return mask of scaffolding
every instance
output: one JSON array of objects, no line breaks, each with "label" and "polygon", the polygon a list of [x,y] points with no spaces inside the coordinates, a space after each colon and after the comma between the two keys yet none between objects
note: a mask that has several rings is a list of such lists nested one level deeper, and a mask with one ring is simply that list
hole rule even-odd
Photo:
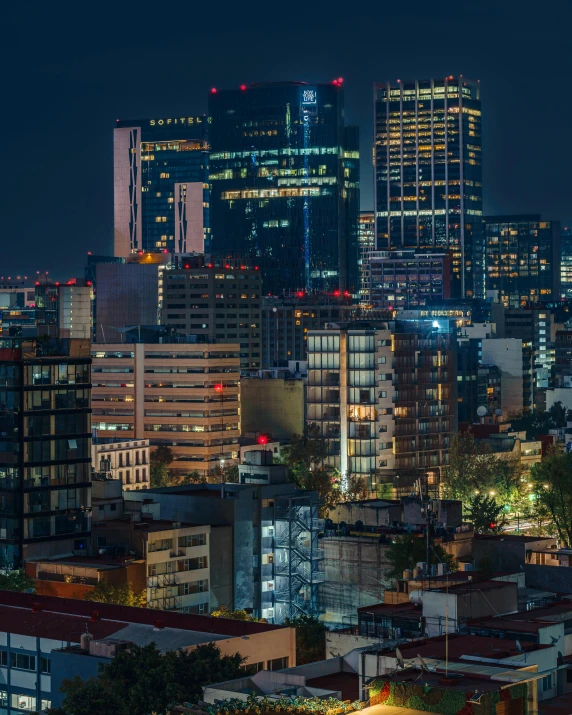
[{"label": "scaffolding", "polygon": [[319,546],[318,534],[324,529],[324,520],[318,516],[319,502],[317,493],[312,493],[280,497],[275,498],[274,576],[275,580],[274,595],[274,622],[281,623],[286,617],[291,618],[301,614],[318,616],[318,585],[324,582],[323,553]]}]

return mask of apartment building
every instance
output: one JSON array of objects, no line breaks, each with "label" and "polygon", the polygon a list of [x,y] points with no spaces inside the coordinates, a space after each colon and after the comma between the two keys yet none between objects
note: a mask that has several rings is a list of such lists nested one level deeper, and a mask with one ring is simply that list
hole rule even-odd
[{"label": "apartment building", "polygon": [[151,448],[160,445],[169,445],[175,457],[170,469],[184,475],[195,470],[205,476],[224,460],[228,462],[238,458],[240,429],[239,418],[239,389],[240,351],[239,344],[142,344],[93,345],[93,426],[97,431],[99,441],[148,440]]},{"label": "apartment building", "polygon": [[108,478],[121,480],[124,490],[148,488],[150,480],[149,465],[150,456],[149,439],[128,441],[115,441],[108,443],[92,443],[92,467],[97,472],[105,474]]},{"label": "apartment building", "polygon": [[397,490],[410,487],[420,475],[428,475],[429,483],[437,486],[442,468],[446,465],[449,442],[456,429],[456,400],[455,337],[449,320],[393,321],[381,322],[366,328],[356,324],[342,324],[309,333],[308,346],[307,422],[319,424],[328,448],[327,463],[344,477],[349,474],[365,479],[371,491],[378,491],[391,483]]}]

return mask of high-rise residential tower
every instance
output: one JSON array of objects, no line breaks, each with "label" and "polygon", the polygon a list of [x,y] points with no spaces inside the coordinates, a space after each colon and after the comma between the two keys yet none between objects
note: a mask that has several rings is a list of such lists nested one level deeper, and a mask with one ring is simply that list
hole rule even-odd
[{"label": "high-rise residential tower", "polygon": [[191,116],[140,120],[117,121],[114,133],[114,255],[125,257],[138,250],[149,251],[165,249],[172,253],[202,252],[208,249],[209,229],[208,140],[207,136],[208,116]]},{"label": "high-rise residential tower", "polygon": [[357,294],[359,290],[358,254],[359,180],[358,129],[345,124],[342,79],[327,84],[311,85],[299,81],[249,85],[235,90],[211,91],[209,109],[212,120],[210,128],[212,198],[211,202],[212,250],[215,256],[241,255],[246,263],[259,265],[262,272],[264,292],[276,295],[287,293],[342,290]]},{"label": "high-rise residential tower", "polygon": [[484,297],[484,266],[482,232],[481,107],[479,84],[461,77],[455,78],[390,82],[375,85],[375,197],[377,250],[394,250],[413,249],[424,252],[451,253],[451,297]]}]

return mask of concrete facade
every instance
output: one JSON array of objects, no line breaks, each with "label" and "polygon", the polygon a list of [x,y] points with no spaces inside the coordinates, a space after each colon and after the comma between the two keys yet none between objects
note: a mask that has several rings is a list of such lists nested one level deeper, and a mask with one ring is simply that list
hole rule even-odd
[{"label": "concrete facade", "polygon": [[241,380],[241,424],[243,433],[257,432],[270,434],[275,439],[290,439],[293,434],[303,434],[304,428],[304,382],[300,379],[253,377]]}]

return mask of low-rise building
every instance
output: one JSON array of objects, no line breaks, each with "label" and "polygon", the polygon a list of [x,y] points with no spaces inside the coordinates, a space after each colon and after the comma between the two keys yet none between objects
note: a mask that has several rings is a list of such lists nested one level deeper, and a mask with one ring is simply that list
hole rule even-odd
[{"label": "low-rise building", "polygon": [[143,489],[148,488],[150,480],[149,453],[149,439],[140,440],[114,441],[104,443],[92,442],[92,465],[95,471],[103,474],[112,479],[121,480],[124,490],[135,489]]},{"label": "low-rise building", "polygon": [[120,586],[129,584],[136,594],[145,589],[145,560],[126,556],[109,556],[104,553],[100,555],[69,556],[51,559],[39,559],[27,561],[25,565],[26,574],[35,581],[36,593],[41,595],[83,599],[88,597],[90,591],[103,582],[111,586]]},{"label": "low-rise building", "polygon": [[108,663],[120,649],[133,644],[141,646],[154,642],[161,652],[176,649],[190,650],[200,644],[215,643],[223,655],[232,655],[238,652],[246,658],[246,664],[258,667],[279,660],[283,667],[296,664],[295,629],[260,623],[241,622],[233,620],[98,603],[81,600],[2,591],[0,595],[0,706],[7,713],[38,711],[59,706],[64,696],[60,689],[63,679],[79,676],[83,679],[98,676],[100,663]]},{"label": "low-rise building", "polygon": [[319,502],[317,492],[296,489],[286,478],[285,465],[239,465],[241,483],[203,484],[153,489],[147,492],[133,491],[125,493],[127,503],[147,501],[150,497],[160,504],[162,518],[198,524],[210,524],[217,539],[220,528],[227,527],[231,532],[230,540],[212,556],[212,565],[222,558],[230,562],[229,599],[218,601],[231,609],[252,609],[255,616],[277,624],[299,612],[317,615],[317,588],[324,581],[323,556],[318,537],[324,525],[318,514]]}]

